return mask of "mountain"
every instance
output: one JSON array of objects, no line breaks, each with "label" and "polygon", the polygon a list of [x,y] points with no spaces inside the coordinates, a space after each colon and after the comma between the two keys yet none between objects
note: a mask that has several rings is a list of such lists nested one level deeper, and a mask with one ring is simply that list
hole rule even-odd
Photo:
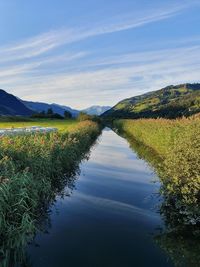
[{"label": "mountain", "polygon": [[101,106],[95,105],[97,106],[92,106],[81,111],[85,113],[86,113],[90,115],[100,115],[102,114],[111,108],[110,106]]},{"label": "mountain", "polygon": [[175,86],[171,85],[156,91],[150,92],[142,95],[129,98],[121,101],[112,108],[104,113],[101,117],[108,118],[131,118],[135,119],[140,118],[151,118],[160,117],[171,118],[175,118],[183,116],[188,116],[200,112],[200,83],[193,84],[187,83],[185,84],[180,84]]},{"label": "mountain", "polygon": [[46,111],[50,108],[52,109],[54,113],[57,113],[63,116],[65,110],[69,111],[72,115],[73,117],[77,117],[79,113],[79,111],[71,108],[67,106],[60,105],[53,103],[54,104],[50,104],[39,102],[26,101],[22,100],[22,102],[23,104],[34,112],[39,112]]},{"label": "mountain", "polygon": [[30,116],[33,112],[33,111],[24,105],[18,98],[13,95],[8,93],[5,91],[1,89],[0,90],[0,115],[13,115]]}]

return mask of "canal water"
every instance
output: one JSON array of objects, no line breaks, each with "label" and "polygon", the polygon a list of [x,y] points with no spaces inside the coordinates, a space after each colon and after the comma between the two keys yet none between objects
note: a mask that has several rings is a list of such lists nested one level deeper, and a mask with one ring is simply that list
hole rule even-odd
[{"label": "canal water", "polygon": [[137,158],[137,155],[130,149],[126,140],[119,136],[110,129],[105,128],[96,145],[92,148],[89,160],[82,163],[80,167],[80,174],[76,177],[73,187],[66,186],[65,191],[65,197],[58,196],[55,203],[51,208],[48,223],[47,230],[37,234],[34,243],[29,246],[27,250],[27,256],[31,266],[36,267],[80,267],[118,267],[135,267],[173,266],[167,256],[155,242],[155,237],[159,228],[162,227],[162,221],[158,212],[158,196],[159,184],[154,182],[156,177],[153,172],[143,160]]}]

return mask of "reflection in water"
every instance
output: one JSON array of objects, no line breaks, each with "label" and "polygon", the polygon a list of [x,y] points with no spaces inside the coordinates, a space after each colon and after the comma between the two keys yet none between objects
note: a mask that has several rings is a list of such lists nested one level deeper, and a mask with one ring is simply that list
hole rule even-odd
[{"label": "reflection in water", "polygon": [[[200,260],[200,228],[199,223],[191,224],[186,224],[184,220],[185,215],[182,210],[182,206],[179,208],[174,202],[174,195],[169,195],[165,189],[167,185],[164,170],[161,159],[149,148],[130,137],[125,136],[129,143],[131,148],[137,153],[138,157],[146,160],[156,173],[160,175],[162,201],[160,205],[159,211],[165,223],[164,227],[161,229],[159,234],[155,235],[155,240],[160,247],[168,254],[173,261],[176,266],[199,266]],[[197,223],[198,222],[199,218],[196,218]],[[197,205],[197,209],[199,208]]]}]

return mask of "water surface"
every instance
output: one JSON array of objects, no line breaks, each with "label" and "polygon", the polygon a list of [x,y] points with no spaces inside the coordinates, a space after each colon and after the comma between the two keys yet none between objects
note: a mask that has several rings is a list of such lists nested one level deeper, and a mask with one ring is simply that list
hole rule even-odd
[{"label": "water surface", "polygon": [[58,197],[51,210],[49,221],[48,233],[38,233],[35,239],[35,243],[29,246],[27,253],[31,266],[38,267],[51,267],[82,266],[93,267],[100,266],[113,267],[120,266],[125,267],[140,266],[173,266],[164,252],[156,245],[154,237],[158,227],[162,226],[162,222],[156,207],[158,200],[157,194],[159,187],[159,183],[152,183],[156,176],[143,160],[138,159],[136,155],[129,147],[128,142],[109,129],[105,129],[97,144],[92,149],[89,160],[82,163],[80,167],[80,173],[75,182],[75,188],[72,190],[66,187],[65,191],[68,196],[63,197],[65,198]]}]

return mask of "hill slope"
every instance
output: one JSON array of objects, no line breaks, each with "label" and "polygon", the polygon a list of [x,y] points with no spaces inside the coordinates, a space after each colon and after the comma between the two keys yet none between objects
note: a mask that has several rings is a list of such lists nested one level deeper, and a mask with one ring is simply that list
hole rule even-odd
[{"label": "hill slope", "polygon": [[183,116],[188,116],[200,112],[200,83],[194,84],[188,84],[172,85],[168,86],[162,89],[148,93],[138,96],[129,98],[121,101],[111,109],[102,114],[102,117],[107,118],[153,118],[160,117],[171,118],[175,118]]},{"label": "hill slope", "polygon": [[17,115],[28,116],[32,114],[33,113],[32,110],[27,107],[16,97],[14,95],[10,94],[5,91],[1,89],[0,90],[0,115]]},{"label": "hill slope", "polygon": [[100,115],[102,114],[111,108],[110,106],[99,106],[97,105],[95,106],[96,105],[92,106],[81,111],[90,115]]},{"label": "hill slope", "polygon": [[22,100],[22,104],[23,103],[30,109],[36,112],[39,112],[46,111],[50,108],[52,109],[54,113],[58,113],[59,114],[62,116],[64,115],[64,111],[66,110],[70,112],[74,118],[75,117],[78,116],[79,112],[80,111],[71,108],[67,106],[64,106],[56,104],[50,104],[39,102],[26,101]]}]

